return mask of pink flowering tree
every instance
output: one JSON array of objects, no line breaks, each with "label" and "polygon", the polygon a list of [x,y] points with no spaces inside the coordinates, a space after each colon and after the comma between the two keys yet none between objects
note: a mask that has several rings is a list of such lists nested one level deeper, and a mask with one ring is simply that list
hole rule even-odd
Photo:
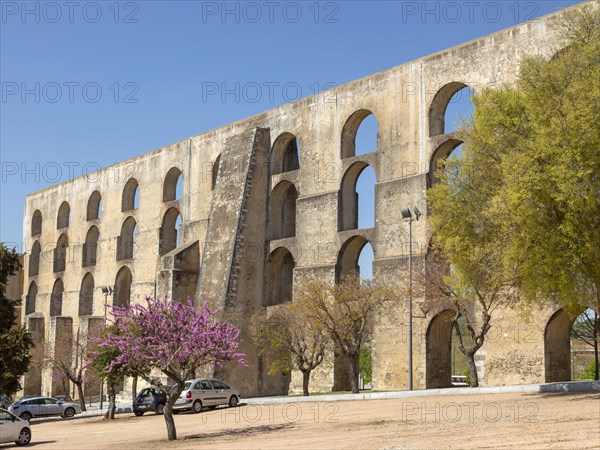
[{"label": "pink flowering tree", "polygon": [[[107,364],[106,372],[128,370],[137,373],[146,381],[165,390],[169,395],[164,410],[164,414],[169,440],[177,440],[177,435],[173,415],[173,406],[184,389],[185,380],[193,378],[198,368],[212,365],[220,366],[229,361],[237,361],[245,366],[244,354],[238,353],[239,341],[239,329],[225,322],[220,322],[217,317],[219,310],[211,311],[205,303],[198,311],[194,308],[192,299],[182,302],[154,299],[147,296],[146,305],[138,304],[127,307],[113,307],[115,333],[106,333],[98,342],[99,352],[104,347],[118,350],[116,357]],[[157,370],[176,383],[172,386],[166,386],[159,378],[153,375]]]}]

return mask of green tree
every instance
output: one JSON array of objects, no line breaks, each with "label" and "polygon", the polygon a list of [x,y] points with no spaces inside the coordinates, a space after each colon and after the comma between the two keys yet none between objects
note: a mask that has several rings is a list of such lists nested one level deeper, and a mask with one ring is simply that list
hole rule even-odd
[{"label": "green tree", "polygon": [[303,396],[309,396],[309,384],[311,372],[322,363],[329,341],[329,337],[323,324],[309,315],[308,299],[299,294],[294,298],[294,302],[263,309],[253,320],[252,329],[253,338],[259,350],[259,355],[265,357],[269,365],[268,374],[288,373],[293,369],[299,370],[303,375]]},{"label": "green tree", "polygon": [[599,346],[600,336],[598,332],[598,322],[600,321],[600,317],[594,310],[588,309],[576,318],[571,329],[571,335],[572,339],[579,339],[594,349],[594,364],[590,364],[586,371],[591,367],[595,371],[591,377],[595,380],[599,380]]},{"label": "green tree", "polygon": [[26,373],[30,362],[30,349],[34,346],[32,338],[24,326],[15,324],[16,317],[15,310],[20,304],[20,300],[12,300],[4,297],[8,279],[20,270],[21,266],[18,254],[14,248],[8,248],[0,242],[0,394],[11,395],[22,388],[18,379]]},{"label": "green tree", "polygon": [[[511,304],[519,298],[538,303],[554,300],[573,312],[592,305],[600,310],[600,260],[597,255],[600,247],[600,95],[600,9],[591,7],[567,15],[560,26],[565,46],[551,58],[531,57],[523,59],[517,84],[483,91],[475,97],[475,117],[460,133],[465,144],[462,158],[447,160],[439,174],[441,181],[430,190],[427,196],[432,213],[430,220],[435,236],[435,248],[449,265],[448,273],[441,277],[447,286],[446,294],[465,318],[475,346],[480,347],[488,330],[492,311],[502,304]],[[471,385],[476,385],[474,364],[471,360]],[[479,311],[474,318],[472,306]]]}]

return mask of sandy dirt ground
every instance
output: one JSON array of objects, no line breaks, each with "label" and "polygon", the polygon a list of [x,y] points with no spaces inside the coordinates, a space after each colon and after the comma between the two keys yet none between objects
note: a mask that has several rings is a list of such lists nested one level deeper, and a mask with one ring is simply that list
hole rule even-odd
[{"label": "sandy dirt ground", "polygon": [[[157,449],[162,448],[257,449],[370,448],[389,449],[422,448],[518,448],[537,449],[560,448],[600,448],[600,393],[575,394],[496,394],[428,397],[404,399],[296,403],[263,405],[243,405],[237,408],[222,408],[197,414],[186,413],[175,416],[179,440],[167,442],[164,417],[151,414],[138,417],[124,413],[114,423],[98,418],[87,418],[34,420],[32,424],[33,446],[37,448],[85,449]],[[11,444],[1,448],[15,447]]]}]

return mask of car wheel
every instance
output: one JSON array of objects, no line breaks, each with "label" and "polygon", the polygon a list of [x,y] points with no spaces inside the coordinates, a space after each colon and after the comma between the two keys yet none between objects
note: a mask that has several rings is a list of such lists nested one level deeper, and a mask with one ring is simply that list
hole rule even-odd
[{"label": "car wheel", "polygon": [[27,412],[23,412],[20,416],[20,418],[26,421],[30,421],[32,419],[32,415],[31,413],[26,411]]},{"label": "car wheel", "polygon": [[237,396],[233,395],[229,400],[229,406],[232,407],[237,407],[239,403],[239,400]]},{"label": "car wheel", "polygon": [[202,410],[202,402],[199,400],[195,400],[192,406],[192,409],[193,413],[200,413]]},{"label": "car wheel", "polygon": [[72,408],[68,407],[64,412],[63,417],[68,418],[70,418],[74,416],[76,412],[74,408]]},{"label": "car wheel", "polygon": [[135,416],[143,416],[144,412],[142,411],[134,411]]},{"label": "car wheel", "polygon": [[17,445],[22,446],[29,444],[31,440],[31,431],[27,428],[22,428],[19,434],[18,440],[14,441]]},{"label": "car wheel", "polygon": [[156,407],[155,413],[159,415],[165,414],[164,413],[164,405],[162,404],[158,404]]}]

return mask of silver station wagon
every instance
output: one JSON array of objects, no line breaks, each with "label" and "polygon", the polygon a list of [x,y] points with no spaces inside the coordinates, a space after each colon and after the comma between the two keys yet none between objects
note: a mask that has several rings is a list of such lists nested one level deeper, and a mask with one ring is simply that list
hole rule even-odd
[{"label": "silver station wagon", "polygon": [[221,381],[212,379],[196,379],[186,381],[184,390],[174,405],[173,410],[176,414],[180,411],[190,409],[195,413],[201,412],[204,407],[208,407],[209,409],[213,409],[220,405],[227,405],[231,407],[235,407],[239,404],[240,398],[240,394],[238,390],[231,387]]},{"label": "silver station wagon", "polygon": [[64,402],[53,398],[45,397],[34,397],[22,399],[10,405],[8,411],[24,420],[28,421],[35,417],[61,416],[64,418],[69,418],[81,413],[81,405],[71,402]]}]

